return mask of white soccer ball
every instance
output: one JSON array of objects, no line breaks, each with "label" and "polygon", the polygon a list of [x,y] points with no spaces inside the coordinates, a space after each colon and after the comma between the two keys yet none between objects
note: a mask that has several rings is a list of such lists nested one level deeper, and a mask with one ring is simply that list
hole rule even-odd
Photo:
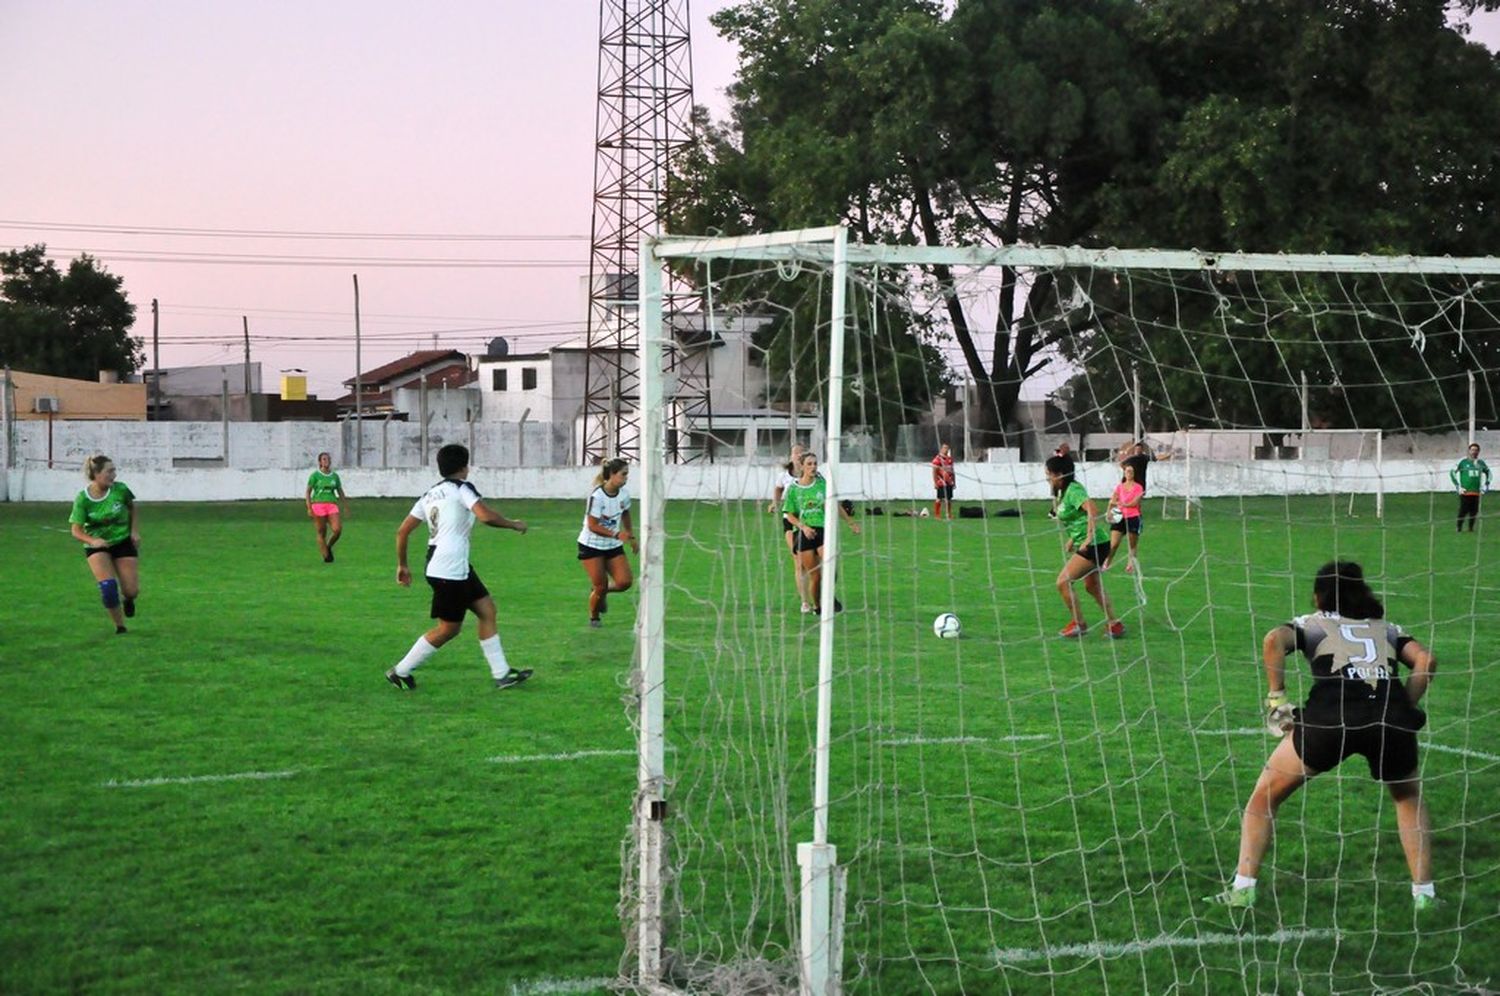
[{"label": "white soccer ball", "polygon": [[1120,523],[1123,519],[1123,511],[1116,506],[1108,512],[1107,518],[1110,524]]},{"label": "white soccer ball", "polygon": [[945,639],[955,639],[961,635],[962,629],[960,621],[954,613],[946,612],[937,616],[933,623],[933,630],[936,636]]},{"label": "white soccer ball", "polygon": [[919,510],[919,517],[925,518],[929,517],[929,511],[924,507]]}]

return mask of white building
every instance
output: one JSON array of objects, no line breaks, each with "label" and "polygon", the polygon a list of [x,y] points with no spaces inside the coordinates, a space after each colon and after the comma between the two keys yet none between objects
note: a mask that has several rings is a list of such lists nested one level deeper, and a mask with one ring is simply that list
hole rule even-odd
[{"label": "white building", "polygon": [[[668,413],[679,422],[668,430],[682,448],[696,456],[706,452],[712,459],[737,459],[784,452],[789,444],[793,417],[786,411],[766,407],[767,379],[763,352],[753,342],[754,333],[770,320],[753,316],[722,316],[709,323],[701,313],[678,314],[670,320],[674,336],[684,354],[683,368],[699,372],[707,384],[707,404]],[[521,353],[498,352],[479,358],[477,385],[481,395],[481,419],[486,422],[547,421],[574,426],[575,439],[581,441],[588,359],[584,341],[580,337],[539,352]],[[798,423],[798,437],[807,440],[814,431],[814,416],[802,414]],[[628,352],[621,365],[631,373],[637,369],[637,355]],[[702,390],[685,383],[684,394],[700,394]]]}]

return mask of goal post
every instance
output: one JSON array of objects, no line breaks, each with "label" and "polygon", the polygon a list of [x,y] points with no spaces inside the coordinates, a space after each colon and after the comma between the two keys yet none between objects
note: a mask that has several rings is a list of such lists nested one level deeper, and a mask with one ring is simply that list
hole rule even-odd
[{"label": "goal post", "polygon": [[[1234,872],[1242,809],[1273,745],[1262,730],[1261,634],[1306,609],[1314,570],[1327,559],[1359,559],[1395,623],[1465,660],[1464,642],[1500,620],[1483,598],[1485,561],[1474,544],[1455,546],[1447,475],[1465,439],[1485,436],[1500,384],[1500,259],[1239,254],[1155,250],[859,244],[836,226],[734,237],[654,236],[640,246],[641,466],[632,473],[642,551],[628,704],[636,738],[635,802],[623,850],[620,909],[627,939],[618,988],[652,994],[910,992],[1266,990],[1293,978],[1317,991],[1452,990],[1484,976],[1483,935],[1500,940],[1491,916],[1500,888],[1448,848],[1435,863],[1439,893],[1465,897],[1433,931],[1392,930],[1410,910],[1390,807],[1354,761],[1311,782],[1279,819],[1257,919],[1233,925],[1199,901]],[[1147,497],[1164,503],[1121,559],[1093,580],[1114,605],[1076,585],[1087,637],[1061,637],[1071,607],[1058,579],[1070,555],[1049,512],[1048,423],[1054,409],[1100,443],[1140,439],[1171,456],[1150,466]],[[1420,752],[1437,834],[1462,834],[1500,819],[1493,793],[1473,790],[1495,768],[1482,729],[1500,709],[1500,665],[1476,657],[1465,695],[1435,695]],[[999,446],[981,420],[953,309],[993,331],[1005,301],[1056,372],[1045,398],[1023,396]],[[715,356],[715,464],[671,464],[668,435],[700,431],[674,403],[670,356],[690,326]],[[821,545],[810,569],[768,498],[810,420],[823,480]],[[1075,467],[1101,519],[1121,473],[1097,448]],[[955,449],[957,516],[941,523],[939,443]],[[695,316],[664,313],[664,271],[700,293],[672,297]],[[950,611],[962,619],[961,639],[941,639],[931,620]],[[1288,664],[1288,692],[1305,698],[1312,676]],[[853,499],[858,533],[840,514]],[[816,598],[804,580],[820,566]]]}]

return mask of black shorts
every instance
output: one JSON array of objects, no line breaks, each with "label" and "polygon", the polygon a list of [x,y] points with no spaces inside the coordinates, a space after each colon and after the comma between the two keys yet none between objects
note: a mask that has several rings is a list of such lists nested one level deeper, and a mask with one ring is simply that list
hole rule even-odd
[{"label": "black shorts", "polygon": [[1097,543],[1075,548],[1072,554],[1073,557],[1080,557],[1088,561],[1098,570],[1109,556],[1110,544],[1106,543]]},{"label": "black shorts", "polygon": [[784,514],[782,517],[783,533],[793,532],[796,528]]},{"label": "black shorts", "polygon": [[624,555],[624,544],[612,548],[604,549],[592,547],[582,543],[578,543],[578,560],[601,559],[607,561],[615,557]]},{"label": "black shorts", "polygon": [[[1404,780],[1416,773],[1418,762],[1416,730],[1399,728],[1379,721],[1346,725],[1335,719],[1322,722],[1304,717],[1300,709],[1293,730],[1294,749],[1305,766],[1317,772],[1331,770],[1349,756],[1357,754],[1365,757],[1372,777],[1385,782]],[[1413,707],[1412,712],[1423,719],[1409,724],[1420,728],[1426,717]]]},{"label": "black shorts", "polygon": [[1132,518],[1125,518],[1117,522],[1111,523],[1110,528],[1110,532],[1122,532],[1136,535],[1140,535],[1142,531],[1142,517],[1137,516]]},{"label": "black shorts", "polygon": [[138,558],[139,554],[132,540],[126,539],[104,548],[85,548],[85,555],[86,559],[96,554],[107,554],[114,560],[130,558]]},{"label": "black shorts", "polygon": [[814,527],[814,537],[809,537],[799,529],[794,534],[794,552],[801,552],[814,551],[823,546],[825,541],[825,531],[823,527]]},{"label": "black shorts", "polygon": [[936,498],[940,500],[952,500],[954,493],[954,484],[947,484],[935,486]]},{"label": "black shorts", "polygon": [[471,566],[466,579],[456,580],[427,577],[427,582],[433,591],[430,617],[447,622],[461,622],[474,603],[486,597],[490,594]]},{"label": "black shorts", "polygon": [[1479,513],[1480,501],[1480,495],[1476,494],[1460,494],[1460,498],[1458,515],[1461,517],[1469,516],[1470,517],[1475,516]]}]

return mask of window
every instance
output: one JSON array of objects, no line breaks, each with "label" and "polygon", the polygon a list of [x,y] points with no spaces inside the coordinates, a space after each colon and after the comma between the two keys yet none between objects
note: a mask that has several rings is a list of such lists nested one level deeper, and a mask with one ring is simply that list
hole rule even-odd
[{"label": "window", "polygon": [[522,390],[532,390],[536,389],[537,383],[537,373],[536,368],[522,368]]},{"label": "window", "polygon": [[508,389],[507,384],[507,369],[496,369],[492,371],[492,390],[497,391],[505,391]]}]

